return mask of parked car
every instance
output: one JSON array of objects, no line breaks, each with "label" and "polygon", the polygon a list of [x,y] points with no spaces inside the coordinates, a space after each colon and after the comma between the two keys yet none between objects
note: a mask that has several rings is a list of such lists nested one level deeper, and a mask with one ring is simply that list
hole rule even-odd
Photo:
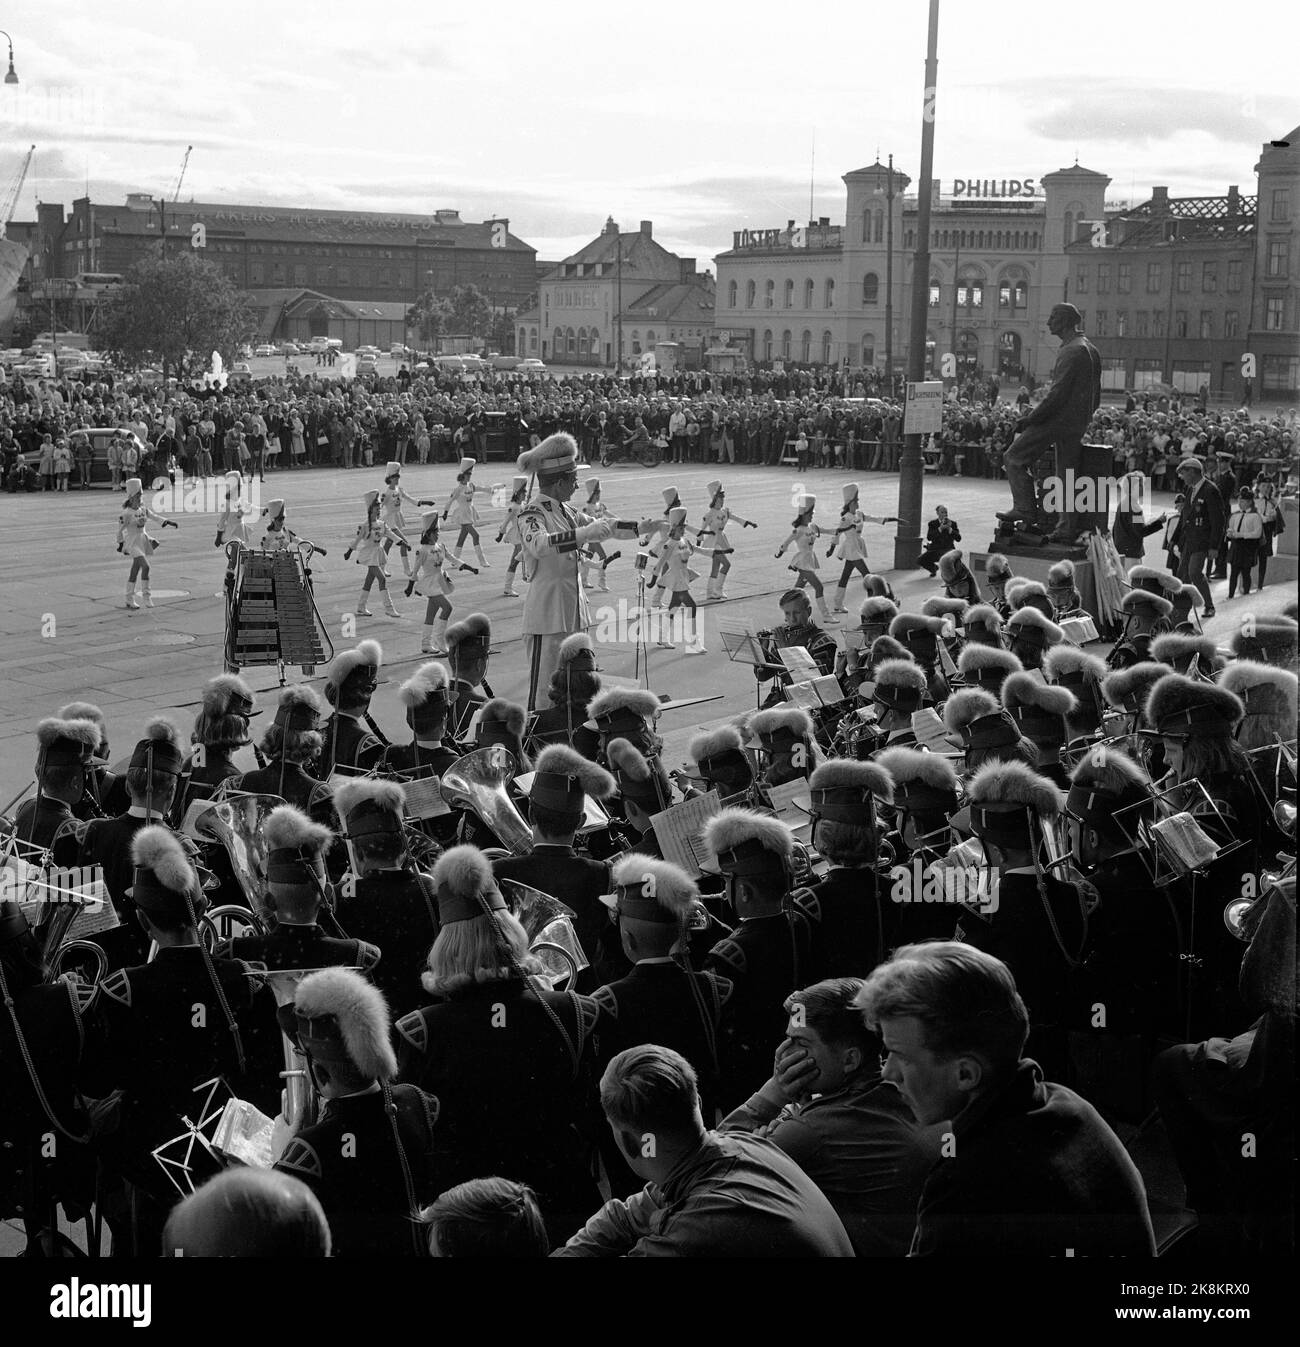
[{"label": "parked car", "polygon": [[251,380],[251,369],[249,365],[246,361],[237,361],[231,367],[229,371],[229,379]]},{"label": "parked car", "polygon": [[371,356],[362,356],[357,363],[357,376],[377,374],[378,370],[377,359]]},{"label": "parked car", "polygon": [[275,347],[268,343],[262,343],[257,346],[254,351],[254,356],[260,358],[273,356],[277,353]]},{"label": "parked car", "polygon": [[519,356],[495,354],[490,358],[492,366],[497,369],[508,370],[517,368],[522,362]]},{"label": "parked car", "polygon": [[547,367],[543,361],[535,357],[525,358],[520,360],[516,368],[520,370],[535,371],[544,371]]}]

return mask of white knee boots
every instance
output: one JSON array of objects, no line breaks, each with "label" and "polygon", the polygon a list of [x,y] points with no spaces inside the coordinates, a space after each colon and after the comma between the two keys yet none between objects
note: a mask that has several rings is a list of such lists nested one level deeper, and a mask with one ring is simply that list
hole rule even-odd
[{"label": "white knee boots", "polygon": [[399,617],[401,613],[395,608],[389,588],[383,591],[383,601],[385,614],[391,617]]},{"label": "white knee boots", "polygon": [[824,624],[829,625],[838,625],[839,621],[838,617],[833,616],[828,610],[824,596],[818,595],[815,600],[818,612]]},{"label": "white knee boots", "polygon": [[359,616],[371,616],[371,613],[367,606],[367,602],[369,594],[369,590],[363,589],[361,593],[355,613]]},{"label": "white knee boots", "polygon": [[833,613],[840,614],[847,612],[844,603],[846,591],[842,586],[834,590],[831,603],[831,610]]}]

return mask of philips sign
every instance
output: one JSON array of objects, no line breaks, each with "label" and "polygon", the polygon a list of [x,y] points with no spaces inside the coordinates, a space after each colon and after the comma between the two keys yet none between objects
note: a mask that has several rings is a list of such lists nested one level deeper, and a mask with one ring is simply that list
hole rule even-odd
[{"label": "philips sign", "polygon": [[953,183],[953,198],[962,197],[969,199],[1034,198],[1040,193],[1035,180],[1031,178],[1022,180],[1014,179],[974,180],[955,179]]}]

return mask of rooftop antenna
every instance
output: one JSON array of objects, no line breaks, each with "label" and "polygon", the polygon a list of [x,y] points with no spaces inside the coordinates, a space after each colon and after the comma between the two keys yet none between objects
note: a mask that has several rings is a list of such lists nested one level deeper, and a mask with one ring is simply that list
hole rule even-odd
[{"label": "rooftop antenna", "polygon": [[815,126],[812,133],[812,142],[810,164],[810,190],[809,223],[811,224],[814,218],[814,194],[815,172]]}]

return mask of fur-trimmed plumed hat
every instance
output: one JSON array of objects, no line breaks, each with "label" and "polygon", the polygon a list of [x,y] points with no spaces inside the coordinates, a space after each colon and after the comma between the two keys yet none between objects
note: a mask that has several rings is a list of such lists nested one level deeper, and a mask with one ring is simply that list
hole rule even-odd
[{"label": "fur-trimmed plumed hat", "polygon": [[992,553],[987,556],[985,569],[987,577],[991,583],[1004,584],[1014,576],[1010,564],[1005,556],[999,553]]},{"label": "fur-trimmed plumed hat", "polygon": [[609,741],[605,750],[608,766],[616,780],[621,797],[635,804],[647,814],[660,812],[671,804],[671,786],[657,757],[652,763],[627,739],[615,738]]},{"label": "fur-trimmed plumed hat", "polygon": [[476,919],[495,911],[507,911],[507,905],[496,883],[489,860],[478,847],[463,845],[450,848],[438,858],[431,873],[438,903],[440,924],[443,929],[457,922]]},{"label": "fur-trimmed plumed hat", "polygon": [[1050,618],[1053,610],[1045,587],[1039,582],[1024,578],[1013,581],[1006,588],[1006,601],[1014,613],[1027,607]]},{"label": "fur-trimmed plumed hat", "polygon": [[601,897],[602,903],[623,918],[663,925],[684,925],[699,902],[699,889],[694,879],[678,866],[661,859],[633,852],[620,857],[611,868],[612,892]]},{"label": "fur-trimmed plumed hat", "polygon": [[1042,820],[1056,819],[1064,805],[1064,794],[1047,778],[1020,762],[988,762],[976,772],[969,785],[971,827],[977,837],[1001,846],[1026,847],[1032,845],[1034,835],[1029,818],[1030,813]]},{"label": "fur-trimmed plumed hat", "polygon": [[180,735],[176,726],[168,718],[158,717],[147,723],[144,737],[136,744],[130,761],[129,770],[150,768],[154,772],[180,776],[184,759],[180,749]]},{"label": "fur-trimmed plumed hat", "polygon": [[1007,678],[1002,688],[1002,704],[1012,717],[1021,735],[1037,746],[1059,747],[1069,738],[1066,718],[1078,708],[1076,698],[1070,690],[1061,686],[1042,683],[1028,673],[1018,673]]},{"label": "fur-trimmed plumed hat", "polygon": [[659,699],[652,691],[636,688],[611,687],[603,688],[589,703],[588,712],[594,727],[604,734],[617,734],[641,729],[653,720],[661,705]]},{"label": "fur-trimmed plumed hat", "polygon": [[749,765],[749,760],[744,751],[742,738],[738,728],[731,724],[724,724],[711,731],[704,732],[691,740],[688,747],[688,753],[705,779],[713,781],[719,773],[729,774]]},{"label": "fur-trimmed plumed hat", "polygon": [[910,713],[921,709],[927,694],[927,682],[924,671],[913,660],[889,659],[877,666],[874,671],[873,701],[891,710],[906,713]]},{"label": "fur-trimmed plumed hat", "polygon": [[576,468],[578,460],[578,447],[572,436],[561,431],[548,437],[535,447],[521,454],[518,459],[517,465],[520,472],[530,474],[536,473],[539,477],[558,476]]},{"label": "fur-trimmed plumed hat", "polygon": [[42,768],[51,767],[84,766],[90,763],[101,743],[101,730],[97,724],[87,719],[71,719],[47,718],[40,721],[36,728],[39,756]]},{"label": "fur-trimmed plumed hat", "polygon": [[522,736],[527,717],[527,713],[522,705],[497,697],[489,700],[480,710],[476,734],[476,746],[480,748],[501,745],[514,755],[519,773],[528,770],[528,760],[523,749]]},{"label": "fur-trimmed plumed hat", "polygon": [[885,597],[870,596],[863,601],[859,609],[860,626],[865,635],[877,637],[885,633],[898,612],[896,604]]},{"label": "fur-trimmed plumed hat", "polygon": [[562,670],[596,672],[597,667],[594,649],[590,636],[585,632],[576,632],[565,638],[560,646],[558,654],[558,665]]},{"label": "fur-trimmed plumed hat", "polygon": [[1125,754],[1108,746],[1087,753],[1073,772],[1065,804],[1066,811],[1073,817],[1099,832],[1115,838],[1125,836],[1114,817],[1118,811],[1148,802],[1154,807],[1151,781],[1145,770]]},{"label": "fur-trimmed plumed hat", "polygon": [[1017,645],[1043,650],[1062,641],[1065,635],[1059,626],[1032,606],[1015,609],[1007,623],[1007,631],[1013,650]]},{"label": "fur-trimmed plumed hat", "polygon": [[1135,589],[1162,596],[1169,600],[1180,591],[1181,583],[1170,571],[1144,565],[1136,565],[1128,571],[1128,583]]},{"label": "fur-trimmed plumed hat", "polygon": [[962,625],[964,617],[970,606],[965,600],[935,596],[926,599],[922,605],[922,613],[927,616],[951,619],[955,625]]},{"label": "fur-trimmed plumed hat", "polygon": [[963,630],[968,646],[972,643],[1000,647],[1002,643],[1002,620],[996,609],[987,604],[976,604],[968,608],[963,619]]},{"label": "fur-trimmed plumed hat", "polygon": [[261,713],[254,709],[254,695],[251,688],[242,678],[232,674],[220,674],[209,680],[203,691],[201,708],[196,718],[191,742],[214,746],[222,745],[237,746],[249,742],[248,719]]},{"label": "fur-trimmed plumed hat", "polygon": [[1295,620],[1285,616],[1253,616],[1243,619],[1229,643],[1237,658],[1273,665],[1294,671],[1297,666],[1297,634],[1300,629]]},{"label": "fur-trimmed plumed hat", "polygon": [[127,892],[137,907],[174,925],[183,920],[194,920],[206,909],[206,904],[198,874],[177,836],[163,825],[149,825],[136,832],[131,841],[131,858],[134,869],[131,888]]},{"label": "fur-trimmed plumed hat", "polygon": [[883,749],[875,758],[876,765],[888,773],[894,785],[894,802],[896,807],[911,813],[941,812],[948,816],[958,809],[958,777],[954,766],[950,760],[940,755],[905,747]]},{"label": "fur-trimmed plumed hat", "polygon": [[528,791],[530,802],[560,812],[583,812],[584,798],[605,799],[612,795],[616,788],[615,780],[607,771],[584,758],[568,746],[556,744],[543,748],[537,758],[535,772]]},{"label": "fur-trimmed plumed hat", "polygon": [[1139,588],[1127,590],[1121,597],[1120,604],[1122,612],[1136,614],[1149,621],[1159,617],[1168,617],[1173,612],[1174,604],[1162,594]]},{"label": "fur-trimmed plumed hat", "polygon": [[349,1065],[362,1078],[387,1082],[396,1078],[398,1067],[390,1039],[390,1015],[384,995],[353,968],[329,967],[313,972],[303,979],[294,993],[295,1040],[308,1057],[327,1064]]},{"label": "fur-trimmed plumed hat", "polygon": [[937,657],[937,642],[944,629],[944,619],[923,614],[900,612],[892,621],[889,628],[889,635],[900,642],[919,660],[929,663]]},{"label": "fur-trimmed plumed hat", "polygon": [[1240,699],[1233,693],[1211,683],[1186,677],[1179,673],[1168,673],[1150,690],[1144,711],[1144,718],[1149,728],[1164,736],[1180,738],[1230,737],[1243,717],[1245,709]]},{"label": "fur-trimmed plumed hat", "polygon": [[829,821],[867,827],[874,827],[876,800],[893,803],[893,783],[887,772],[876,763],[846,759],[835,759],[819,764],[809,779],[811,798],[811,811],[815,817]]},{"label": "fur-trimmed plumed hat", "polygon": [[63,720],[85,720],[93,722],[99,730],[99,742],[95,751],[95,756],[107,761],[108,751],[108,742],[107,721],[101,708],[91,703],[83,701],[73,701],[61,707],[57,713],[57,718]]},{"label": "fur-trimmed plumed hat", "polygon": [[1181,673],[1186,673],[1193,660],[1198,671],[1207,677],[1223,667],[1225,661],[1218,655],[1216,643],[1213,638],[1179,633],[1166,633],[1155,638],[1151,643],[1151,654],[1154,661],[1168,666]]},{"label": "fur-trimmed plumed hat", "polygon": [[334,707],[368,703],[376,688],[383,655],[382,648],[376,640],[363,640],[356,647],[339,653],[331,663],[324,690],[327,701]]},{"label": "fur-trimmed plumed hat", "polygon": [[447,721],[450,676],[445,665],[436,661],[430,661],[421,666],[411,677],[400,685],[397,697],[405,708],[406,720],[416,740],[440,738]]},{"label": "fur-trimmed plumed hat", "polygon": [[1133,714],[1139,713],[1145,705],[1147,696],[1154,685],[1169,672],[1168,667],[1148,660],[1108,674],[1102,684],[1102,693],[1108,704],[1117,709]]},{"label": "fur-trimmed plumed hat", "polygon": [[405,796],[401,786],[395,781],[364,779],[345,781],[335,791],[333,802],[344,835],[353,840],[360,840],[379,835],[389,836],[402,834],[405,811]]},{"label": "fur-trimmed plumed hat", "polygon": [[297,886],[324,882],[326,875],[324,856],[335,837],[330,829],[314,822],[293,804],[276,807],[266,818],[263,829],[267,850],[267,883]]},{"label": "fur-trimmed plumed hat", "polygon": [[1297,675],[1287,670],[1248,660],[1237,660],[1226,667],[1218,677],[1218,685],[1241,700],[1245,709],[1245,719],[1237,736],[1247,748],[1272,746],[1277,735],[1285,742],[1295,737],[1297,721]]},{"label": "fur-trimmed plumed hat", "polygon": [[469,663],[487,657],[491,646],[492,634],[490,619],[482,612],[474,612],[446,628],[445,640],[450,658],[454,661]]},{"label": "fur-trimmed plumed hat", "polygon": [[1017,656],[1003,649],[983,644],[968,644],[962,650],[958,658],[958,669],[968,687],[975,687],[995,696],[999,695],[1004,681],[1009,674],[1023,671],[1023,665]]},{"label": "fur-trimmed plumed hat", "polygon": [[303,732],[316,731],[327,714],[327,709],[319,694],[309,686],[300,685],[285,689],[281,694],[274,716],[274,723],[284,731]]},{"label": "fur-trimmed plumed hat", "polygon": [[1204,605],[1204,600],[1194,584],[1183,583],[1172,599],[1173,611],[1171,617],[1177,628],[1181,623],[1189,623],[1193,611],[1200,611]]},{"label": "fur-trimmed plumed hat", "polygon": [[798,706],[780,706],[757,712],[749,718],[748,727],[750,733],[758,737],[764,747],[770,751],[787,752],[798,742],[810,743],[814,733],[814,725],[811,717],[807,711]]},{"label": "fur-trimmed plumed hat", "polygon": [[745,877],[764,876],[772,877],[784,876],[794,852],[795,837],[791,828],[779,819],[739,808],[727,808],[714,815],[706,824],[703,836],[706,845],[717,858],[723,874]]},{"label": "fur-trimmed plumed hat", "polygon": [[977,688],[966,688],[953,693],[944,705],[944,722],[950,738],[968,752],[986,752],[1015,746],[1022,736],[1013,719],[991,695]]},{"label": "fur-trimmed plumed hat", "polygon": [[938,566],[939,577],[946,582],[950,581],[956,577],[964,563],[964,553],[959,549],[953,549],[943,554],[939,559]]},{"label": "fur-trimmed plumed hat", "polygon": [[1068,644],[1051,647],[1044,656],[1043,669],[1048,680],[1077,691],[1091,682],[1099,685],[1107,677],[1108,669],[1103,659]]},{"label": "fur-trimmed plumed hat", "polygon": [[1050,567],[1048,575],[1047,588],[1049,592],[1056,590],[1069,590],[1075,587],[1076,575],[1074,563],[1067,559],[1063,559]]}]

